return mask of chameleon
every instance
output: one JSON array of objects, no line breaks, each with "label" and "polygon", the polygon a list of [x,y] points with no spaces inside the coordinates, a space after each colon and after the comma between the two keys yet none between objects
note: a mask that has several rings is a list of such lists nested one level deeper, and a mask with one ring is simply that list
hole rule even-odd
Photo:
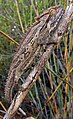
[{"label": "chameleon", "polygon": [[17,49],[13,58],[12,62],[10,66],[10,68],[7,79],[6,78],[5,92],[5,96],[9,103],[10,101],[11,103],[12,97],[12,93],[13,89],[16,85],[17,84],[18,84],[19,79],[23,73],[27,70],[28,70],[29,67],[33,65],[31,64],[37,65],[35,64],[39,62],[38,61],[43,53],[44,53],[45,49],[47,48],[50,43],[54,44],[55,42],[50,40],[52,35],[53,35],[53,33],[56,29],[57,28],[60,21],[63,16],[64,12],[64,10],[62,6],[58,5],[57,6],[53,6],[47,9],[46,11],[36,18],[36,20],[33,24],[27,31],[25,35],[17,48]]}]

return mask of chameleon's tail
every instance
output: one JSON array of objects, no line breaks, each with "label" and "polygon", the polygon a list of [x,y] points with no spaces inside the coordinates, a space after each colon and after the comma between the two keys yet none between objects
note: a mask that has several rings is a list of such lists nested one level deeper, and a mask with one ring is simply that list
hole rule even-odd
[{"label": "chameleon's tail", "polygon": [[[8,74],[8,77],[6,81],[5,90],[5,98],[8,100],[9,104],[12,100],[12,96],[13,88],[14,88],[16,84],[15,79],[15,70],[10,70]],[[19,77],[17,80],[18,82]]]},{"label": "chameleon's tail", "polygon": [[5,87],[5,97],[8,101],[10,104],[12,100],[12,93],[13,89],[15,86],[15,84],[13,80],[9,79],[7,79]]}]

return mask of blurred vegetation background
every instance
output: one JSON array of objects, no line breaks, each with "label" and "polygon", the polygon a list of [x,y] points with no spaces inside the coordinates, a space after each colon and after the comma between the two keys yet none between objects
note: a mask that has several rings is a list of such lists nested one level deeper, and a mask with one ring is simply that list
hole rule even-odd
[{"label": "blurred vegetation background", "polygon": [[[42,113],[39,114],[39,118],[42,119],[42,118],[47,119],[55,119],[53,118],[59,119],[60,117],[64,119],[71,119],[72,115],[72,111],[73,109],[72,104],[73,96],[73,74],[72,76],[73,70],[72,71],[73,65],[73,24],[71,23],[68,29],[68,31],[64,36],[61,42],[52,54],[43,71],[39,79],[36,83],[32,89],[29,93],[32,103],[34,103],[35,107],[34,105],[33,107],[31,103],[32,108],[31,110],[29,106],[31,104],[24,103],[22,106],[23,110],[26,112],[28,116],[32,115],[36,117],[39,112],[40,109],[41,111],[43,107],[48,100],[48,99],[60,83],[61,82],[61,78],[66,77],[66,79],[70,84],[72,87],[71,87],[65,82],[62,83],[62,85],[60,85],[57,91],[50,102],[47,105]],[[15,52],[15,50],[17,46],[14,42],[10,41],[8,37],[7,39],[2,33],[3,32],[19,43],[20,42],[25,31],[28,27],[32,25],[32,24],[35,20],[36,15],[40,15],[43,11],[47,9],[48,7],[56,5],[62,5],[64,6],[64,10],[70,3],[69,0],[13,0],[0,0],[0,98],[3,103],[4,93],[4,89],[6,80],[10,65],[11,62]],[[28,107],[30,109],[27,110],[24,109],[24,104],[27,104],[26,107]]]}]

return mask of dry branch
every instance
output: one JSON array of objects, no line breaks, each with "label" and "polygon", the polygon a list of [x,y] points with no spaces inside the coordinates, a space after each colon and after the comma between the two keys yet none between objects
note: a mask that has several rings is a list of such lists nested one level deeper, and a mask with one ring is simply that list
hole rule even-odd
[{"label": "dry branch", "polygon": [[[43,69],[46,63],[46,62],[50,57],[50,55],[56,46],[56,44],[50,44],[49,46],[44,53],[41,58],[38,64],[37,63],[37,67],[36,65],[33,70],[29,75],[26,80],[26,81],[22,86],[22,90],[18,92],[13,100],[11,105],[10,106],[3,119],[11,119],[16,114],[17,110],[18,109],[20,105],[23,101],[25,97],[29,91],[29,90],[34,84],[34,83],[38,78],[38,77]],[[58,27],[54,33],[51,39],[53,41],[57,43],[58,44],[63,36],[63,35],[66,31],[69,24],[73,19],[73,4],[72,4],[68,7],[67,8],[63,17],[60,22]]]}]

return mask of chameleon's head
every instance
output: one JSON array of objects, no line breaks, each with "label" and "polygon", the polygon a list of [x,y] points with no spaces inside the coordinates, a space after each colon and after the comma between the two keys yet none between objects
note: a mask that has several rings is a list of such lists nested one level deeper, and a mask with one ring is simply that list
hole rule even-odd
[{"label": "chameleon's head", "polygon": [[59,6],[53,6],[47,9],[47,13],[51,16],[55,15],[56,14],[61,10],[63,10],[64,12],[63,6],[57,5]]},{"label": "chameleon's head", "polygon": [[36,16],[36,20],[37,20],[41,21],[43,18],[46,18],[50,16],[50,17],[53,16],[59,12],[59,10],[63,10],[64,12],[63,6],[57,5],[58,6],[53,6],[44,11],[44,13],[37,17]]}]

